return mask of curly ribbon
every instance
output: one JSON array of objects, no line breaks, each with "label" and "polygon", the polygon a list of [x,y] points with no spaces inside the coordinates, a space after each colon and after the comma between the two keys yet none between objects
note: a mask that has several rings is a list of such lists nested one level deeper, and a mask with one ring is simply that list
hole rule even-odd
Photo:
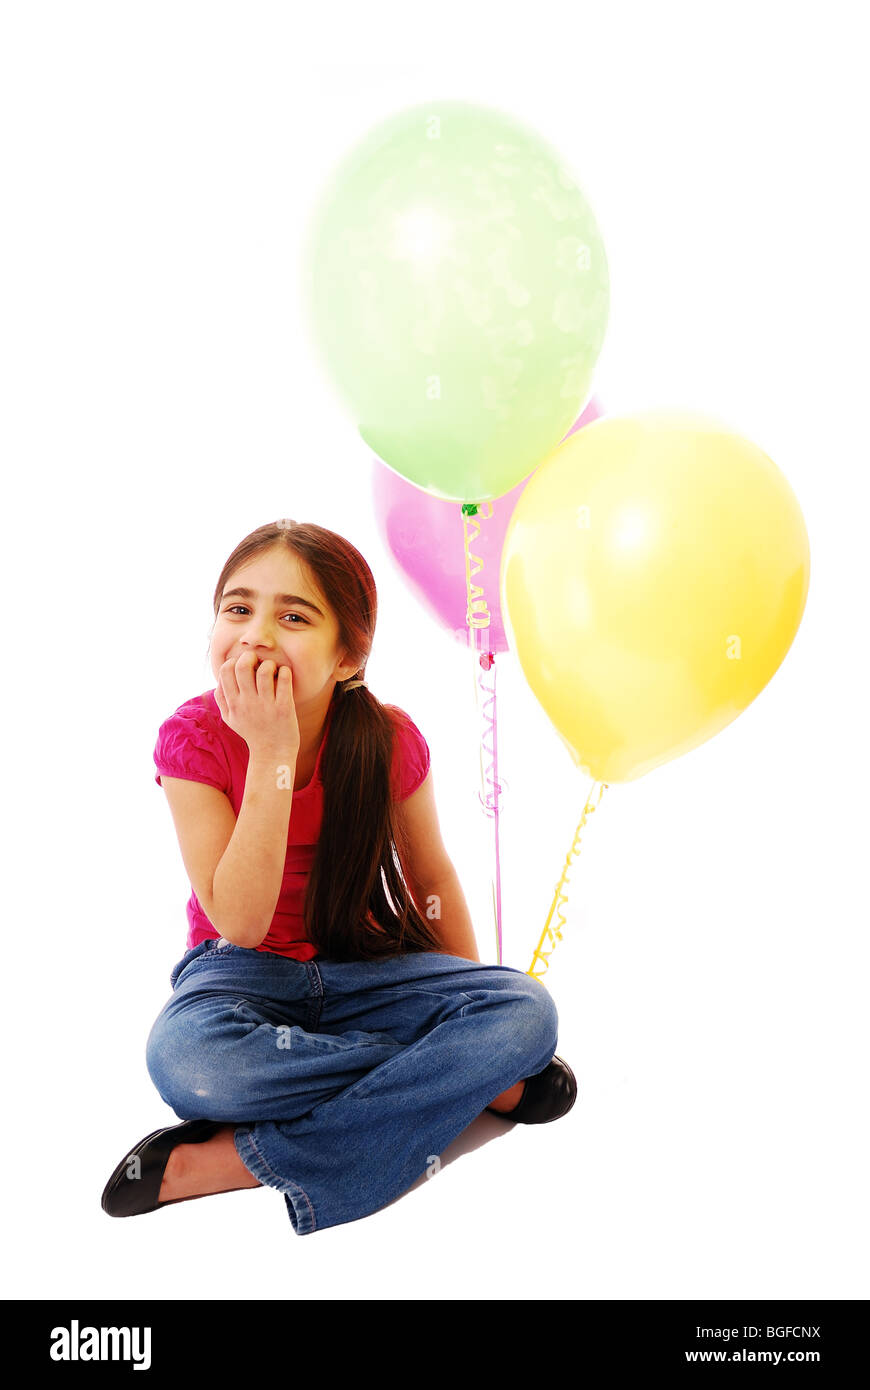
[{"label": "curly ribbon", "polygon": [[[477,539],[481,530],[480,522],[476,519],[479,509],[478,504],[462,504],[462,511],[464,535],[467,596],[466,622],[470,629],[488,628],[491,620],[482,585],[472,585],[472,576],[482,571],[484,566],[482,558],[471,553],[470,542]],[[484,520],[492,517],[493,511],[492,502],[482,504],[490,509],[482,514]],[[473,535],[469,536],[469,524],[475,527]],[[470,568],[473,560],[476,564],[476,569]]]},{"label": "curly ribbon", "polygon": [[[484,794],[479,793],[479,799],[486,815],[493,820],[494,872],[491,877],[498,964],[502,964],[502,931],[499,814],[499,796],[507,785],[498,778],[497,730],[495,681],[496,677],[495,655],[491,653],[481,654],[475,684],[475,698],[480,716],[480,693],[490,697],[484,704],[482,716],[484,725],[481,735],[480,752],[481,785],[484,789]],[[485,684],[483,673],[487,668],[491,671],[492,685]],[[492,746],[487,745],[487,733],[492,735]],[[488,753],[491,759],[486,764],[485,757]],[[489,714],[490,706],[493,712]]]},{"label": "curly ribbon", "polygon": [[[541,982],[558,939],[562,939],[562,927],[567,923],[560,906],[568,901],[567,894],[562,891],[566,883],[571,860],[579,851],[579,839],[588,815],[595,811],[608,784],[593,784],[580,820],[576,829],[572,846],[567,855],[560,880],[556,887],[555,894],[545,926],[534,953],[531,965],[526,973]],[[600,785],[597,803],[592,806],[592,800],[596,785]],[[556,911],[560,920],[551,928],[550,924]],[[545,940],[550,942],[550,951],[543,950]],[[536,962],[540,962],[543,967],[538,973],[535,969]]]},{"label": "curly ribbon", "polygon": [[[465,557],[467,603],[466,618],[469,648],[479,653],[474,670],[475,705],[484,724],[480,745],[480,769],[481,791],[479,798],[487,816],[493,820],[493,830],[495,870],[491,877],[498,964],[502,964],[502,934],[499,826],[499,796],[503,788],[498,778],[497,735],[497,705],[495,685],[495,654],[487,649],[488,630],[491,619],[482,584],[473,584],[473,577],[484,569],[482,558],[471,551],[471,544],[480,534],[481,526],[478,513],[485,521],[493,516],[492,502],[481,504],[462,504],[462,511]],[[492,671],[492,685],[485,684],[483,676],[484,671]],[[489,697],[484,703],[481,714],[480,692]],[[487,733],[492,735],[491,745],[487,744]],[[481,512],[480,506],[488,509]]]}]

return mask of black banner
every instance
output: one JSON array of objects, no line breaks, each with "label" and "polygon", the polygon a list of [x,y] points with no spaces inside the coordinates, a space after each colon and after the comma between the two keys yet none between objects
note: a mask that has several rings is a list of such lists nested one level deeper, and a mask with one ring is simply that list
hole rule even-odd
[{"label": "black banner", "polygon": [[[705,1368],[770,1366],[787,1370],[860,1372],[866,1340],[867,1301],[634,1301],[586,1300],[486,1301],[477,1315],[473,1299],[470,1312],[451,1325],[438,1300],[331,1300],[295,1298],[280,1302],[186,1301],[7,1301],[7,1343],[25,1372],[35,1367],[54,1376],[158,1373],[188,1368],[225,1374],[284,1364],[290,1377],[298,1364],[326,1360],[331,1372],[345,1360],[376,1375],[372,1359],[373,1338],[377,1335],[379,1352],[403,1363],[403,1377],[412,1370],[393,1334],[419,1328],[423,1338],[437,1333],[437,1358],[455,1336],[454,1353],[484,1369],[505,1358],[500,1346],[507,1334],[519,1335],[519,1361],[533,1348],[539,1377],[546,1357],[567,1362],[580,1377],[590,1366],[612,1371],[703,1374]],[[388,1303],[387,1309],[373,1309],[372,1339],[340,1334],[346,1303]],[[289,1322],[285,1310],[299,1304],[299,1322]],[[559,1303],[571,1305],[564,1320],[558,1316]]]}]

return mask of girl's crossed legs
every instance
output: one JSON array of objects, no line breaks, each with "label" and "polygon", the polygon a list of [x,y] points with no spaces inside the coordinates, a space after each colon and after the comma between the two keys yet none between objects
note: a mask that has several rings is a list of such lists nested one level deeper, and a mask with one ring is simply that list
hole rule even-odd
[{"label": "girl's crossed legs", "polygon": [[494,1098],[548,1065],[556,1049],[558,1019],[552,998],[541,983],[516,970],[433,953],[413,953],[377,962],[296,961],[269,953],[209,941],[188,952],[172,973],[173,993],[152,1028],[147,1045],[147,1066],[158,1092],[182,1119],[226,1120],[229,1130],[210,1143],[223,1142],[230,1172],[229,1138],[253,1181],[282,1191],[295,1232],[302,1235],[369,1215],[403,1193]]}]

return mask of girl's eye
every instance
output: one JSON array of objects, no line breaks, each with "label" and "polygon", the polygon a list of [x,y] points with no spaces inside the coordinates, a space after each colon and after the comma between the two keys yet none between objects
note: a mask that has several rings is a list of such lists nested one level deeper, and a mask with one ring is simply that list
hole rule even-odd
[{"label": "girl's eye", "polygon": [[[224,611],[228,613],[233,613],[241,610],[246,612],[250,611],[244,605],[239,604],[230,606]],[[308,620],[301,615],[294,613],[288,613],[281,616],[297,618],[303,624],[308,625]]]}]

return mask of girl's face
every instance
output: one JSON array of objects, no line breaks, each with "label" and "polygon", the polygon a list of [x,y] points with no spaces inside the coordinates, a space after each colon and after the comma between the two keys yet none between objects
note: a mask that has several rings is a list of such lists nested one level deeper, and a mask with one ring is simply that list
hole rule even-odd
[{"label": "girl's face", "polygon": [[261,661],[269,659],[291,668],[294,703],[298,711],[309,705],[318,708],[328,705],[336,681],[349,679],[358,668],[338,646],[338,623],[331,609],[296,556],[279,547],[263,553],[234,571],[226,582],[219,604],[210,644],[210,664],[217,683],[222,665],[251,649]]}]

